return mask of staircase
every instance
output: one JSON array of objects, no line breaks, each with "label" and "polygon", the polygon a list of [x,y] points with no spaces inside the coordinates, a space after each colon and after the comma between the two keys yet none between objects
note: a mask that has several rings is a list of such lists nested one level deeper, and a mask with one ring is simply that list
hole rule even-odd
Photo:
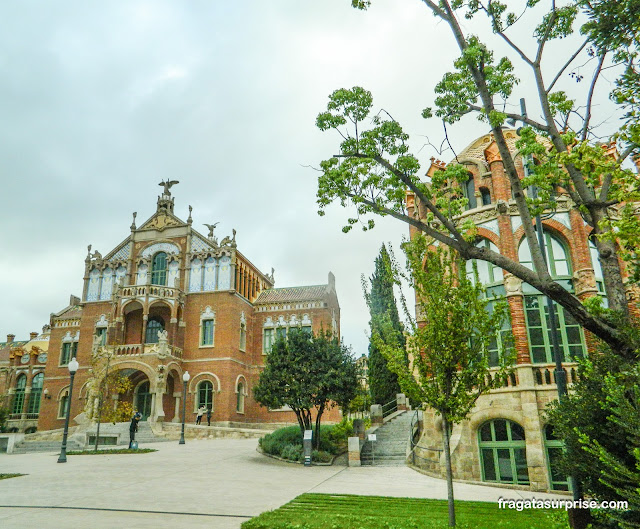
[{"label": "staircase", "polygon": [[399,413],[389,421],[382,425],[374,432],[377,440],[372,442],[366,441],[361,451],[361,465],[402,466],[406,461],[406,455],[409,439],[412,416],[411,412],[404,411]]},{"label": "staircase", "polygon": [[[51,452],[60,453],[62,441],[60,440],[52,441],[24,440],[17,443],[16,444],[13,449],[12,454],[23,454],[35,452]],[[67,451],[82,450],[83,448],[76,440],[68,439],[67,444]]]},{"label": "staircase", "polygon": [[[62,440],[38,440],[36,432],[31,439],[29,435],[13,447],[13,454],[22,454],[34,452],[60,452]],[[113,438],[117,441],[117,446],[129,446],[129,422],[113,423],[101,423],[100,428],[100,438]],[[92,425],[89,430],[85,430],[70,435],[67,442],[67,451],[80,450],[94,447],[94,443],[86,443],[90,436],[94,437],[96,432],[96,426]],[[170,441],[166,438],[157,436],[153,433],[149,422],[143,421],[139,423],[135,438],[140,447],[149,443]],[[98,448],[103,448],[116,445],[115,441],[110,446],[101,442]]]}]

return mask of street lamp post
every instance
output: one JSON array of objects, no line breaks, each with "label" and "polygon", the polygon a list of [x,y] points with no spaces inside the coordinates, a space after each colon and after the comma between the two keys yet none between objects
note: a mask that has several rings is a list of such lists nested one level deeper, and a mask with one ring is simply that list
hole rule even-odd
[{"label": "street lamp post", "polygon": [[182,377],[183,381],[183,397],[182,424],[181,435],[180,439],[179,444],[185,444],[185,439],[184,435],[185,431],[186,406],[187,384],[190,378],[190,374],[186,370]]},{"label": "street lamp post", "polygon": [[66,463],[67,459],[66,455],[68,431],[70,415],[70,410],[72,399],[73,384],[75,375],[79,367],[79,364],[74,356],[68,364],[70,376],[70,383],[65,416],[65,423],[61,451],[57,463]]}]

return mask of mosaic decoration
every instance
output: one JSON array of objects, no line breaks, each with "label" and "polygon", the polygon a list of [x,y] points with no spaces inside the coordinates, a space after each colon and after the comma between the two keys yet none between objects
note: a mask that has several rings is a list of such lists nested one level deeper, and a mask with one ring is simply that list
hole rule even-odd
[{"label": "mosaic decoration", "polygon": [[86,301],[97,301],[99,296],[100,290],[100,272],[97,268],[93,268],[89,275],[89,283],[87,291]]},{"label": "mosaic decoration", "polygon": [[124,279],[126,275],[126,269],[125,267],[121,265],[116,270],[116,281],[120,284],[124,284]]},{"label": "mosaic decoration", "polygon": [[117,260],[126,260],[130,257],[131,251],[131,242],[128,242],[115,252],[114,254],[107,257],[108,259]]},{"label": "mosaic decoration", "polygon": [[150,257],[158,252],[163,251],[169,254],[180,254],[180,248],[174,244],[165,242],[153,244],[144,249],[141,254],[142,257]]},{"label": "mosaic decoration", "polygon": [[202,272],[202,264],[201,260],[196,258],[192,260],[191,267],[189,283],[189,292],[197,292],[201,290]]},{"label": "mosaic decoration", "polygon": [[522,227],[522,221],[520,216],[510,216],[511,220],[512,230],[514,233],[518,230],[521,225]]},{"label": "mosaic decoration", "polygon": [[168,266],[168,278],[167,285],[170,287],[174,287],[176,279],[178,279],[179,275],[179,265],[177,261],[171,261]]},{"label": "mosaic decoration", "polygon": [[231,289],[231,268],[230,264],[231,258],[228,256],[224,256],[219,259],[218,287],[219,290],[227,290]]},{"label": "mosaic decoration", "polygon": [[214,249],[212,245],[207,242],[203,239],[193,234],[191,242],[191,251],[195,253]]},{"label": "mosaic decoration", "polygon": [[212,291],[216,289],[216,261],[213,257],[209,257],[205,260],[204,275],[204,280],[203,291]]},{"label": "mosaic decoration", "polygon": [[111,267],[106,267],[103,271],[102,280],[102,284],[100,294],[100,300],[108,300],[111,298],[113,283],[113,273]]},{"label": "mosaic decoration", "polygon": [[497,235],[499,235],[499,230],[497,218],[492,220],[478,224],[478,227],[481,227],[486,229],[492,232]]},{"label": "mosaic decoration", "polygon": [[147,276],[148,266],[145,264],[141,264],[138,268],[136,283],[138,285],[142,285],[146,284],[147,280]]},{"label": "mosaic decoration", "polygon": [[570,218],[569,220],[569,215],[566,211],[561,213],[557,213],[551,217],[552,219],[557,221],[564,225],[566,228],[571,229]]}]

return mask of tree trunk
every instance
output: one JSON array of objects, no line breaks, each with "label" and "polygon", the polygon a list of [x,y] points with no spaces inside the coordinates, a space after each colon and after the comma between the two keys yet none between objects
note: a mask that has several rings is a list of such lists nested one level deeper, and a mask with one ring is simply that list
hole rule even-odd
[{"label": "tree trunk", "polygon": [[304,435],[304,429],[305,431],[304,422],[302,416],[302,410],[296,409],[294,408],[293,410],[296,415],[302,435],[303,437]]},{"label": "tree trunk", "polygon": [[314,445],[317,451],[318,449],[319,451],[320,443],[320,429],[321,417],[323,413],[324,409],[324,405],[322,405],[318,410],[315,423],[316,430],[315,434]]},{"label": "tree trunk", "polygon": [[443,434],[445,457],[448,500],[448,505],[449,527],[456,527],[455,514],[454,498],[452,474],[450,447],[450,424],[446,416],[443,416]]}]

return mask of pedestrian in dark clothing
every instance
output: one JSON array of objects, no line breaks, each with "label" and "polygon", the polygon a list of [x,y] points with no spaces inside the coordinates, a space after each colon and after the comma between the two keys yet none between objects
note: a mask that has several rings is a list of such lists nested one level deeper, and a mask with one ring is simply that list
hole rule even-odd
[{"label": "pedestrian in dark clothing", "polygon": [[207,422],[208,426],[211,426],[211,418],[212,412],[211,408],[208,408],[207,411],[206,415],[207,417]]},{"label": "pedestrian in dark clothing", "polygon": [[130,438],[129,449],[131,449],[134,441],[135,439],[135,434],[138,430],[138,424],[142,417],[140,413],[136,412],[133,416],[131,421],[129,430],[130,432]]}]

